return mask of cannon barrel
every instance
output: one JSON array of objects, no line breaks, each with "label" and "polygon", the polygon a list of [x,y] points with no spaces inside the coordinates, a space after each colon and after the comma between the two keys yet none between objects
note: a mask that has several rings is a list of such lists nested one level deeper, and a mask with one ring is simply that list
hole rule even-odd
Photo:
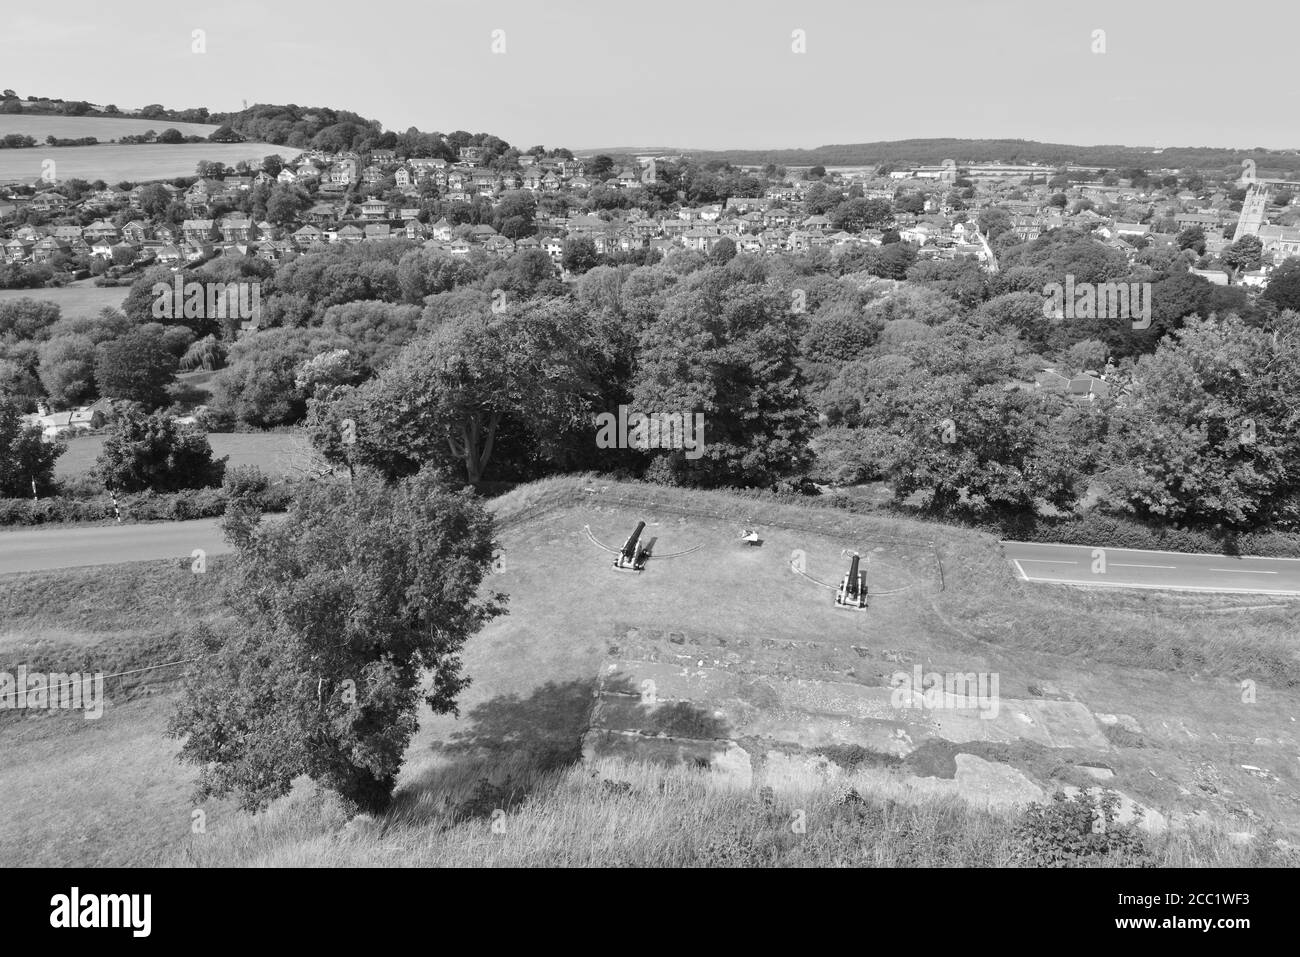
[{"label": "cannon barrel", "polygon": [[642,532],[645,527],[645,521],[639,521],[633,532],[626,541],[621,552],[622,556],[630,560],[634,558],[636,551],[636,546]]},{"label": "cannon barrel", "polygon": [[856,596],[860,591],[859,582],[859,556],[855,554],[852,557],[848,577],[848,588],[849,594]]}]

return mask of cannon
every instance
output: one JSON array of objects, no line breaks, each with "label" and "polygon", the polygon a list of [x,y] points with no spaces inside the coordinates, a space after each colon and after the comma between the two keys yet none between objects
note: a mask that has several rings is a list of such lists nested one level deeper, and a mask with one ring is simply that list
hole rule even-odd
[{"label": "cannon", "polygon": [[866,608],[868,591],[865,572],[859,569],[860,558],[856,553],[851,556],[849,569],[842,581],[836,593],[834,606],[859,610]]},{"label": "cannon", "polygon": [[649,546],[640,546],[640,538],[646,523],[640,520],[618,553],[613,563],[614,568],[621,570],[641,571],[644,566],[646,560],[649,556]]}]

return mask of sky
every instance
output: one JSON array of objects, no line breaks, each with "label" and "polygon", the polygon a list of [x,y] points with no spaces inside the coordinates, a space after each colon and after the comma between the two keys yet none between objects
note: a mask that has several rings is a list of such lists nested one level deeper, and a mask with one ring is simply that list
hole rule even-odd
[{"label": "sky", "polygon": [[380,120],[386,129],[489,132],[519,147],[789,148],[921,137],[1016,138],[1085,145],[1299,148],[1300,75],[1293,66],[1300,9],[1292,0],[1259,0],[1238,6],[1204,0],[916,0],[887,3],[876,0],[504,0],[340,3],[336,0],[171,0],[66,0],[46,6],[10,4],[0,15],[0,89],[130,108],[152,103],[227,111],[257,102],[334,107]]}]

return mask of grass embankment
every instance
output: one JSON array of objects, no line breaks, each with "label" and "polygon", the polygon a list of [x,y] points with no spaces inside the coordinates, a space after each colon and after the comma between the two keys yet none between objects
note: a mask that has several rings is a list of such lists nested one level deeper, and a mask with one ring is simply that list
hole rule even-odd
[{"label": "grass embankment", "polygon": [[[175,761],[177,744],[164,736],[177,669],[168,668],[104,681],[106,704],[102,717],[90,721],[79,711],[0,711],[0,866],[132,866],[168,863],[191,828],[193,772]],[[194,575],[189,559],[0,576],[0,671],[77,671],[115,674],[181,658],[183,634],[197,621],[218,619],[225,614],[219,598],[219,560],[209,561],[207,573]],[[221,821],[227,809],[214,803],[205,807],[209,822]]]},{"label": "grass embankment", "polygon": [[[720,867],[743,866],[997,867],[1041,863],[1030,856],[1019,816],[988,813],[952,797],[900,802],[828,786],[795,800],[721,787],[707,775],[691,769],[605,763],[544,770],[518,757],[502,761],[463,764],[445,771],[413,800],[400,800],[391,813],[379,819],[349,818],[335,798],[306,785],[259,817],[235,817],[220,834],[189,838],[180,859],[193,866],[363,866]],[[1222,828],[1202,827],[1148,838],[1140,855],[1082,857],[1074,866],[1294,866],[1298,861],[1263,841],[1237,845]]]}]

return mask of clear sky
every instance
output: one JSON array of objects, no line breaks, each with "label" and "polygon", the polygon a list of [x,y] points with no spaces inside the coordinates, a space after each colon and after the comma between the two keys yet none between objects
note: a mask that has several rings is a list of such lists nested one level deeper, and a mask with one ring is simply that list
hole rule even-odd
[{"label": "clear sky", "polygon": [[[381,120],[388,129],[491,132],[520,147],[673,146],[698,149],[799,147],[917,137],[1011,137],[1078,144],[1299,148],[1300,75],[1295,56],[1300,10],[1294,0],[1260,0],[1239,4],[1202,0],[895,0],[507,0],[340,3],[336,0],[170,0],[66,0],[46,6],[9,3],[0,15],[0,86],[17,92],[137,107],[155,101],[174,108],[240,109],[242,100],[336,107]],[[194,30],[205,30],[206,53],[192,52]],[[804,31],[806,53],[793,52],[795,30]],[[493,31],[504,31],[504,52],[493,52]],[[1104,31],[1105,52],[1094,53],[1096,30]]]}]

